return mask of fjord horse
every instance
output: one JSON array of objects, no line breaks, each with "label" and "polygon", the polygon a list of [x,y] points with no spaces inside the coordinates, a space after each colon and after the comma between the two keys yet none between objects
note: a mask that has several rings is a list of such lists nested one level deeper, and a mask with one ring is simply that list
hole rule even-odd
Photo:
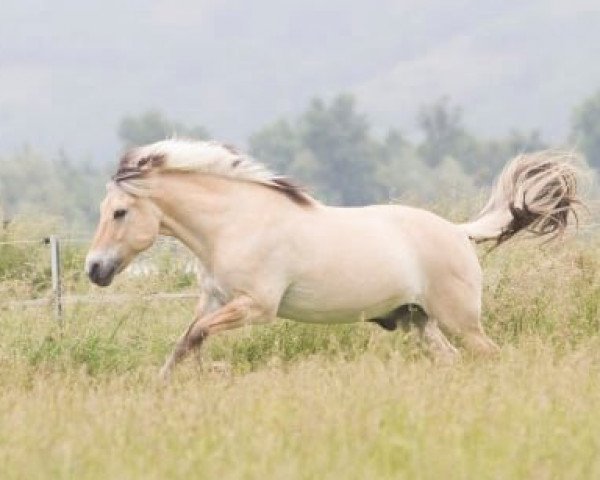
[{"label": "fjord horse", "polygon": [[212,334],[246,325],[274,321],[277,317],[316,323],[331,323],[372,321],[391,331],[400,323],[414,323],[433,356],[441,361],[451,360],[458,352],[442,331],[459,336],[467,349],[484,354],[494,353],[498,347],[484,332],[481,323],[482,273],[473,243],[491,240],[501,245],[523,229],[538,235],[559,235],[574,216],[574,207],[577,203],[577,173],[569,154],[548,151],[516,156],[501,172],[487,205],[473,221],[457,225],[425,210],[397,205],[379,205],[356,208],[340,208],[323,205],[286,179],[277,176],[250,157],[229,146],[213,142],[168,140],[133,149],[123,156],[102,203],[100,221],[86,260],[86,272],[94,283],[104,287],[141,252],[149,248],[160,234],[179,238],[198,258],[204,271],[200,277],[202,296],[194,320],[176,344],[160,373],[167,378],[175,364]]}]

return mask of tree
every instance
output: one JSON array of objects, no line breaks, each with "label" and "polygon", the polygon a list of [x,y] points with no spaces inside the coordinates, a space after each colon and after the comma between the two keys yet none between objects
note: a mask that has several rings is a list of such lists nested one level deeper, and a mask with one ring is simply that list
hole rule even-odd
[{"label": "tree", "polygon": [[576,145],[580,147],[587,159],[590,166],[600,169],[600,91],[576,107],[573,114],[572,129],[572,139]]},{"label": "tree", "polygon": [[0,201],[8,218],[18,214],[45,215],[59,216],[71,225],[88,226],[96,219],[98,204],[104,192],[104,183],[107,176],[93,162],[84,160],[73,161],[62,151],[54,158],[49,160],[26,147],[12,156],[0,159],[0,169],[3,173],[0,177]]},{"label": "tree", "polygon": [[450,105],[448,100],[445,96],[433,104],[422,107],[418,115],[418,124],[424,135],[424,139],[419,148],[419,153],[425,162],[431,167],[435,167],[441,163],[445,157],[452,157],[463,163],[470,163],[467,158],[473,149],[474,142],[462,125],[462,113],[460,108]]},{"label": "tree", "polygon": [[354,97],[347,95],[337,96],[328,106],[321,100],[315,99],[300,119],[298,128],[302,145],[312,153],[318,165],[318,178],[313,179],[329,194],[331,201],[345,205],[356,205],[370,203],[382,195],[375,181],[375,171],[381,148],[370,136],[368,121],[365,116],[356,112]]},{"label": "tree", "polygon": [[306,184],[328,201],[344,205],[354,205],[370,203],[382,197],[382,189],[376,180],[375,174],[377,163],[381,156],[381,145],[370,136],[368,120],[356,111],[354,97],[342,95],[333,99],[329,105],[319,99],[313,100],[306,111],[294,121],[280,120],[268,126],[251,136],[250,145],[252,154],[275,168],[278,172],[292,176]]},{"label": "tree", "polygon": [[285,119],[281,119],[267,126],[258,132],[250,136],[249,141],[250,153],[256,158],[264,162],[274,169],[276,173],[289,174],[293,163],[296,157],[302,148],[300,140],[294,127]]},{"label": "tree", "polygon": [[511,130],[507,137],[500,139],[484,140],[480,140],[475,143],[476,149],[471,157],[472,161],[467,164],[463,163],[466,172],[472,175],[476,183],[480,185],[488,185],[492,183],[494,179],[505,165],[509,159],[519,154],[547,149],[548,145],[541,139],[540,133],[536,130],[528,132],[524,132],[517,130]]},{"label": "tree", "polygon": [[129,147],[141,145],[176,136],[200,140],[209,138],[208,130],[201,126],[195,126],[189,127],[177,122],[169,120],[160,112],[156,110],[150,110],[137,116],[127,116],[122,119],[118,128],[118,135],[124,146]]},{"label": "tree", "polygon": [[483,185],[490,184],[501,169],[510,158],[520,153],[524,153],[547,148],[538,131],[522,132],[518,130],[512,130],[506,138],[495,140],[480,139],[470,133],[463,127],[461,109],[450,105],[447,98],[442,98],[436,102],[422,108],[418,118],[420,127],[424,135],[424,141],[418,146],[418,151],[424,162],[431,167],[436,167],[444,162],[448,158],[457,161],[460,165],[463,173],[472,176],[476,184]]},{"label": "tree", "polygon": [[391,130],[387,135],[383,145],[383,155],[377,166],[377,182],[381,187],[384,194],[382,200],[395,201],[411,192],[412,200],[421,200],[429,197],[429,181],[432,177],[432,169],[421,158],[413,144],[409,142],[396,130]]}]

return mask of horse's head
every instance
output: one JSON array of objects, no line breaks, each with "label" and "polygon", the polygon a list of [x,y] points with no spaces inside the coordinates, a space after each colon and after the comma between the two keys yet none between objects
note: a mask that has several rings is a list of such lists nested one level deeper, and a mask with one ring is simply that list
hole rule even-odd
[{"label": "horse's head", "polygon": [[85,269],[91,281],[101,286],[107,286],[111,283],[114,276],[125,268],[136,255],[150,247],[158,236],[160,225],[160,212],[149,198],[130,194],[112,182],[107,188],[107,194],[100,206],[100,218],[92,244],[86,258]]}]

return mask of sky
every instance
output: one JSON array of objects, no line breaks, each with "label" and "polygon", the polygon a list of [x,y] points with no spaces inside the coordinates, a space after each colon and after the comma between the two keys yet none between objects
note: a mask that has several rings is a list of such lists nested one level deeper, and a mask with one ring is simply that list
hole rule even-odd
[{"label": "sky", "polygon": [[600,89],[600,0],[453,0],[360,1],[352,0],[154,0],[54,1],[3,0],[0,9],[0,155],[11,154],[26,145],[50,155],[62,149],[72,156],[113,162],[120,148],[116,130],[121,117],[157,108],[176,121],[205,126],[215,138],[243,146],[248,136],[276,118],[297,116],[315,95],[327,99],[339,93],[352,93],[378,133],[393,126],[413,136],[418,108],[445,95],[463,108],[465,125],[481,136],[500,136],[515,128],[524,130],[539,129],[546,140],[559,143],[567,137],[573,107]]}]

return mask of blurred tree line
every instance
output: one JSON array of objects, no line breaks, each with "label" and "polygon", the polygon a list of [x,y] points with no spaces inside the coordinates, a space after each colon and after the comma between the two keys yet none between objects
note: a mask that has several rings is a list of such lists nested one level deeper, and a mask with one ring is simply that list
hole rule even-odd
[{"label": "blurred tree line", "polygon": [[36,218],[43,216],[65,219],[70,225],[86,227],[97,217],[98,201],[104,184],[108,177],[108,169],[99,166],[88,160],[72,160],[64,152],[60,152],[53,158],[44,158],[29,147],[25,147],[14,155],[0,158],[0,220],[6,222],[15,215],[24,215]]},{"label": "blurred tree line", "polygon": [[489,183],[508,159],[517,153],[547,148],[537,132],[512,132],[505,138],[497,140],[482,140],[469,133],[463,125],[461,109],[453,106],[445,98],[422,108],[417,119],[421,140],[413,143],[399,131],[391,128],[381,139],[374,135],[365,116],[357,111],[354,97],[342,94],[327,104],[317,98],[299,117],[291,121],[282,119],[268,125],[249,138],[251,152],[276,170],[295,178],[315,189],[319,196],[333,203],[343,205],[359,205],[367,203],[389,201],[407,193],[429,200],[440,194],[469,193]]},{"label": "blurred tree line", "polygon": [[[99,164],[89,159],[73,159],[63,152],[50,159],[44,158],[28,146],[11,156],[0,157],[0,221],[6,221],[16,215],[25,215],[36,219],[41,215],[65,220],[71,227],[88,229],[96,222],[99,209],[99,203],[104,194],[106,184],[116,167],[116,160],[109,164]],[[117,132],[123,147],[127,148],[170,137],[175,134],[188,138],[203,139],[208,138],[208,132],[201,126],[188,126],[169,120],[160,112],[152,110],[137,116],[126,116],[120,122]]]},{"label": "blurred tree line", "polygon": [[[417,140],[409,139],[398,130],[391,129],[382,135],[374,134],[366,116],[357,110],[355,99],[349,95],[341,95],[328,102],[315,98],[297,118],[277,120],[251,135],[248,142],[250,152],[277,172],[294,178],[326,202],[341,205],[356,205],[391,201],[407,196],[423,201],[431,201],[441,197],[462,197],[475,194],[490,183],[508,159],[518,153],[548,148],[537,131],[523,132],[515,130],[499,139],[481,139],[465,128],[461,109],[443,98],[422,108],[416,119],[418,130]],[[100,165],[88,159],[71,159],[63,152],[50,159],[43,158],[30,148],[24,148],[13,155],[0,157],[0,218],[22,213],[48,214],[65,218],[71,224],[87,227],[96,221],[99,200],[103,195],[105,183],[114,169],[114,164]],[[116,131],[124,149],[174,136],[206,140],[210,135],[204,126],[190,126],[168,119],[158,111],[149,111],[137,116],[125,116]],[[575,107],[572,117],[572,129],[568,142],[583,152],[592,166],[600,170],[600,92]]]}]

